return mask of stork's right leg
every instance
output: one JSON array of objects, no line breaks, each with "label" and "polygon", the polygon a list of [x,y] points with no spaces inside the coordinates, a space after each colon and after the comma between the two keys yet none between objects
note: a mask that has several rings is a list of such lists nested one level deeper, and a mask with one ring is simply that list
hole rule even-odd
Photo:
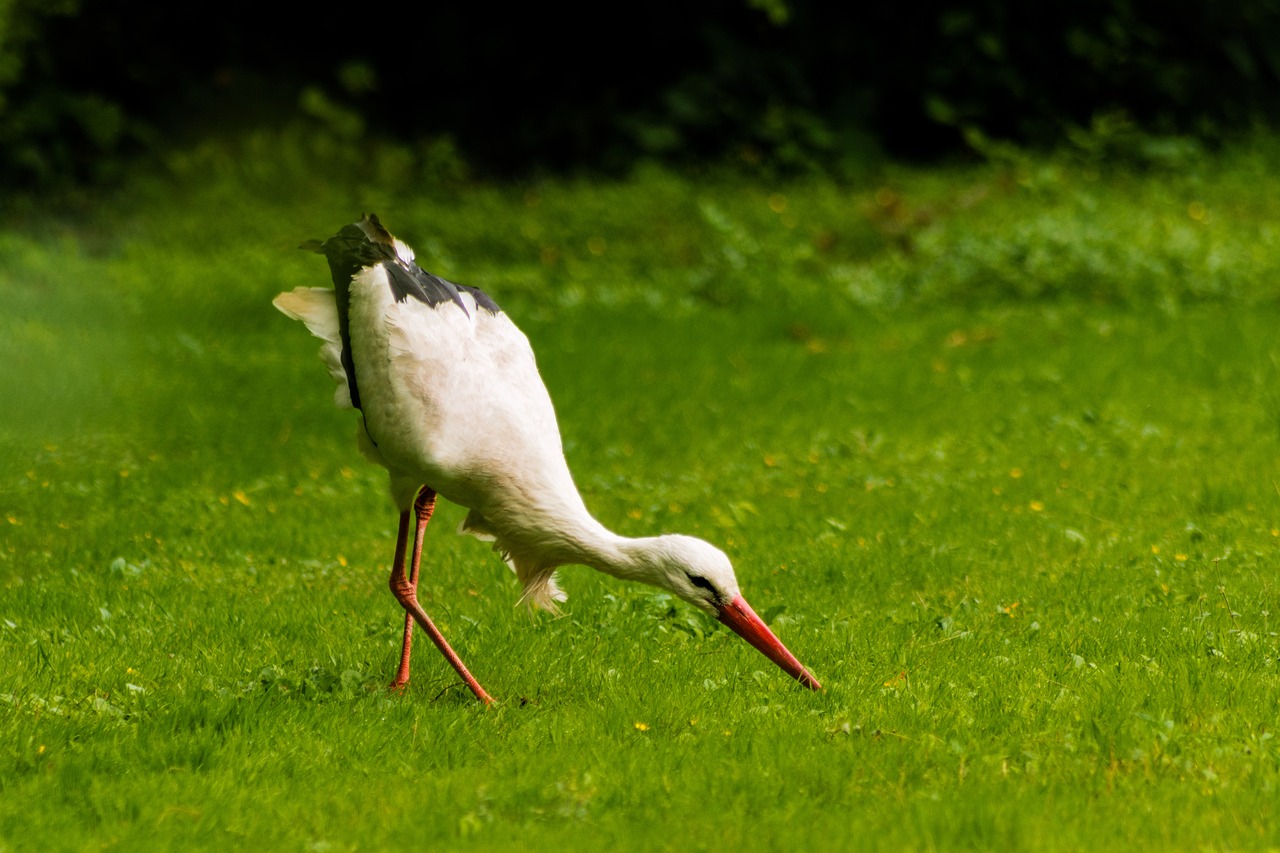
[{"label": "stork's right leg", "polygon": [[406,611],[406,623],[400,668],[392,687],[401,687],[409,681],[409,657],[413,622],[416,621],[479,700],[487,704],[493,701],[471,674],[421,607],[417,599],[416,590],[422,537],[434,506],[435,493],[425,488],[414,503],[418,521],[415,539],[412,577],[405,577],[404,560],[409,531],[410,511],[401,512],[395,559],[389,581],[391,590]]}]

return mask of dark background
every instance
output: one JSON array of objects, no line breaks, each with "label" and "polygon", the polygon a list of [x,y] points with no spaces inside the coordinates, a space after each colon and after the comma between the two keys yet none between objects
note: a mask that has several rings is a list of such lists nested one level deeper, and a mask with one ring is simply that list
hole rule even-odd
[{"label": "dark background", "polygon": [[1074,130],[1123,127],[1158,136],[1188,135],[1207,141],[1274,119],[1280,94],[1280,0],[1082,0],[1065,4],[1001,0],[860,4],[775,0],[643,3],[605,11],[556,10],[549,4],[496,5],[483,3],[347,4],[331,11],[241,0],[164,5],[136,0],[17,0],[0,19],[0,177],[10,186],[110,180],[130,158],[214,135],[303,123],[350,140],[448,140],[476,173],[506,177],[541,170],[624,170],[638,161],[726,162],[781,171],[838,171],[867,156],[928,159],[964,153],[981,137],[1034,146],[1056,146]]}]

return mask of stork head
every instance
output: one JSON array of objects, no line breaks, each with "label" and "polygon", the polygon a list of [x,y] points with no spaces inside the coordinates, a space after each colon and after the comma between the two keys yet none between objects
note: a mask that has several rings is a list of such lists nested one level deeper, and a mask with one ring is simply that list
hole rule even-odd
[{"label": "stork head", "polygon": [[694,537],[672,534],[650,539],[649,567],[654,575],[651,580],[654,584],[669,590],[691,604],[710,613],[716,613],[718,605],[730,601],[740,593],[737,580],[729,559],[720,549],[703,540]]},{"label": "stork head", "polygon": [[686,601],[712,614],[795,679],[811,689],[821,689],[821,685],[799,662],[755,613],[741,594],[733,568],[728,558],[720,549],[698,538],[680,535],[667,535],[648,540],[645,568],[649,576],[643,579],[669,590]]}]

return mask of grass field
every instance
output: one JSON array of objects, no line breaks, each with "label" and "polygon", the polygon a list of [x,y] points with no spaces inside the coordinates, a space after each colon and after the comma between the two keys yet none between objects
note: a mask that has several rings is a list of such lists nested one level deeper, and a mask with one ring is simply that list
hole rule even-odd
[{"label": "grass field", "polygon": [[[1280,213],[1277,145],[1263,141],[1174,170],[1118,171],[1054,159],[935,170],[886,169],[857,186],[644,172],[626,180],[441,187],[394,172],[321,181],[254,151],[203,150],[75,214],[14,206],[0,239],[0,693],[0,849],[601,849],[1273,849],[1280,846],[1278,559],[1280,555]],[[357,458],[352,414],[335,410],[313,340],[269,306],[277,291],[328,280],[321,259],[292,248],[373,209],[437,273],[488,289],[530,335],[560,417],[570,464],[592,512],[622,534],[680,531],[710,538],[731,554],[748,599],[827,688],[811,695],[719,625],[658,592],[567,568],[564,617],[526,616],[512,575],[483,544],[452,535],[462,511],[444,505],[428,534],[421,599],[498,704],[481,709],[424,642],[409,691],[388,695],[402,617],[385,584],[395,525],[381,472]]]}]

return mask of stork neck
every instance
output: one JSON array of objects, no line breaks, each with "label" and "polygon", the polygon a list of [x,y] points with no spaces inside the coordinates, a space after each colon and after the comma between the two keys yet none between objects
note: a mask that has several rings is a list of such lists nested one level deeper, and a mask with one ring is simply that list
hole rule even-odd
[{"label": "stork neck", "polygon": [[633,580],[653,583],[655,575],[653,553],[657,537],[630,538],[617,535],[592,519],[594,529],[590,530],[590,535],[579,540],[580,557],[577,561],[599,571],[624,580]]}]

